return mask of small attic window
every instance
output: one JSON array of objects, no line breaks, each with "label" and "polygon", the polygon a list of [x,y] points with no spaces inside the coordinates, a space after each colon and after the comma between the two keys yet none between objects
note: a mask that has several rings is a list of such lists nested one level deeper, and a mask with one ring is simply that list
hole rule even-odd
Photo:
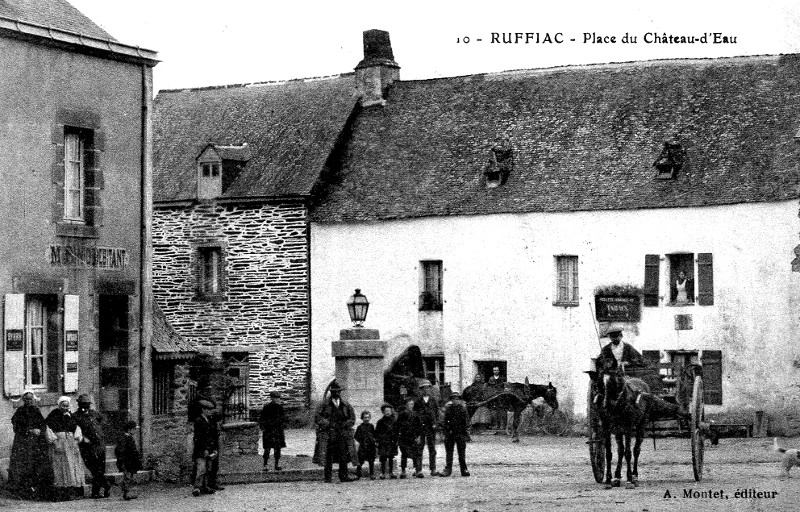
[{"label": "small attic window", "polygon": [[503,137],[491,148],[488,162],[484,168],[483,172],[486,188],[495,188],[505,184],[514,166],[514,152],[508,137]]},{"label": "small attic window", "polygon": [[220,174],[220,163],[202,163],[201,166],[202,177],[218,177]]},{"label": "small attic window", "polygon": [[656,178],[663,180],[675,179],[678,172],[683,166],[686,156],[686,152],[681,143],[673,140],[674,141],[665,141],[662,151],[653,165],[657,171]]},{"label": "small attic window", "polygon": [[197,199],[202,200],[212,200],[222,195],[225,190],[234,182],[251,157],[251,150],[247,142],[241,144],[229,145],[223,145],[210,143],[205,146],[197,157]]}]

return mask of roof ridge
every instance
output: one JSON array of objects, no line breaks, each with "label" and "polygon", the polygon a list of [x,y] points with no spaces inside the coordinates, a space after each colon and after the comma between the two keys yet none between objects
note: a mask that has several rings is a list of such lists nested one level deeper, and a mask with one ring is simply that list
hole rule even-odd
[{"label": "roof ridge", "polygon": [[354,76],[354,72],[336,74],[279,80],[251,82],[247,83],[227,84],[208,86],[168,89],[161,89],[158,93],[170,93],[191,92],[222,89],[232,89],[258,87],[274,86],[285,85],[295,83],[310,83],[349,77]]},{"label": "roof ridge", "polygon": [[463,75],[448,76],[405,80],[398,80],[397,83],[430,82],[440,80],[479,78],[492,78],[506,76],[515,76],[527,74],[541,74],[560,71],[618,69],[633,67],[646,67],[667,64],[684,64],[706,62],[706,63],[744,61],[757,61],[776,60],[785,55],[797,55],[793,53],[782,54],[765,54],[718,57],[669,58],[625,61],[613,61],[605,63],[573,64],[567,64],[536,68],[522,68],[492,72],[485,72]]}]

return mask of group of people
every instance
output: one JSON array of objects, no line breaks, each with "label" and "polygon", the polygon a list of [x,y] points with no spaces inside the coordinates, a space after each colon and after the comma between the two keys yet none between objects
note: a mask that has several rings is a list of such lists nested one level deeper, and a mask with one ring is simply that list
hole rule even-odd
[{"label": "group of people", "polygon": [[[49,499],[60,501],[82,497],[86,468],[91,475],[91,498],[109,498],[112,480],[105,476],[106,448],[103,428],[105,419],[99,412],[91,408],[92,402],[88,395],[82,394],[77,398],[78,410],[70,411],[71,398],[67,396],[60,397],[56,408],[45,418],[36,404],[38,399],[33,391],[27,389],[21,396],[22,405],[18,407],[11,419],[15,436],[11,450],[8,487],[22,497],[29,499]],[[136,421],[128,421],[124,426],[124,434],[116,445],[117,468],[123,473],[122,490],[124,499],[129,500],[137,497],[130,489],[134,474],[142,467],[140,454],[133,435],[137,427]]]},{"label": "group of people", "polygon": [[[430,394],[431,382],[423,379],[419,384],[421,396],[417,398],[407,397],[400,413],[396,414],[391,404],[384,404],[381,408],[381,417],[373,426],[369,410],[361,412],[361,423],[353,434],[356,419],[354,408],[340,397],[342,389],[335,380],[330,387],[330,398],[320,406],[315,416],[317,428],[317,447],[315,451],[315,461],[324,465],[324,478],[326,482],[332,482],[332,467],[334,462],[338,462],[338,478],[340,482],[347,482],[351,480],[348,474],[348,464],[353,463],[356,467],[356,476],[361,479],[365,462],[369,471],[369,478],[375,480],[375,461],[380,462],[380,479],[408,478],[407,471],[409,460],[413,466],[412,477],[423,478],[422,464],[424,451],[427,446],[430,476],[450,476],[452,472],[453,450],[457,449],[462,476],[469,476],[466,461],[466,443],[469,439],[469,418],[466,407],[459,394],[453,393],[441,412],[437,401]],[[436,431],[440,424],[445,436],[446,466],[443,472],[436,471]],[[395,474],[395,459],[400,451],[400,474]],[[356,450],[354,441],[359,444]]]}]

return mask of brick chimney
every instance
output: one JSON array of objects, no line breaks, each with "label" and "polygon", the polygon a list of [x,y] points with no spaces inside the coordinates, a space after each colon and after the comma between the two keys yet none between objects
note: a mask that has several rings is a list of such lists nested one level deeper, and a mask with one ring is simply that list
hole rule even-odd
[{"label": "brick chimney", "polygon": [[400,67],[394,60],[389,34],[385,31],[373,29],[363,32],[364,59],[355,67],[356,86],[361,95],[361,106],[380,105],[385,105],[386,101],[385,96],[388,88],[395,80],[399,80],[399,71]]}]

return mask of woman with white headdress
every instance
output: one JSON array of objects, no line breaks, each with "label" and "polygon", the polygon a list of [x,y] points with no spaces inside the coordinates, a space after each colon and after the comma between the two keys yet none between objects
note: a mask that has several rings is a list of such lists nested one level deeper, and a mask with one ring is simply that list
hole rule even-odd
[{"label": "woman with white headdress", "polygon": [[70,411],[70,397],[63,396],[58,399],[58,407],[48,415],[46,423],[55,435],[49,449],[54,476],[55,499],[68,500],[75,496],[82,496],[84,480],[84,466],[79,450],[80,430],[75,419]]},{"label": "woman with white headdress", "polygon": [[26,390],[21,397],[22,404],[16,410],[11,419],[15,436],[11,449],[9,469],[9,487],[23,497],[29,499],[42,498],[52,483],[52,472],[45,433],[46,426],[44,417],[35,403],[37,399],[33,391]]}]

